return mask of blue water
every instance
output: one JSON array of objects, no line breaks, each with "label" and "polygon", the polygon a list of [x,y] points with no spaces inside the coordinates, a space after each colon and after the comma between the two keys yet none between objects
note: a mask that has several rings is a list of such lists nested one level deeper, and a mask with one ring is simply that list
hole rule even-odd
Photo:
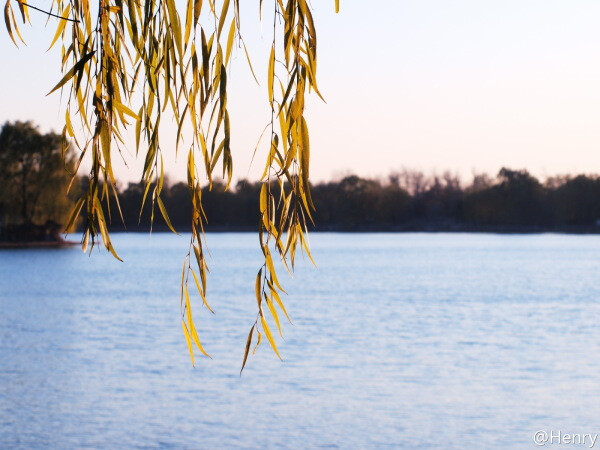
[{"label": "blue water", "polygon": [[194,311],[201,339],[214,360],[200,358],[192,369],[180,325],[179,278],[188,239],[168,234],[116,234],[113,241],[125,262],[121,264],[104,252],[86,256],[77,248],[0,250],[0,448],[113,448],[136,447],[199,448],[245,447],[422,448],[533,448],[533,434],[538,430],[560,430],[564,433],[600,433],[600,236],[448,234],[312,234],[311,239],[318,270],[300,258],[294,279],[281,275],[289,294],[285,300],[294,325],[283,324],[285,341],[277,339],[284,362],[280,362],[264,342],[239,376],[245,340],[256,313],[253,283],[261,255],[255,234],[208,234],[210,259],[209,300],[216,316],[200,308],[198,297]]}]

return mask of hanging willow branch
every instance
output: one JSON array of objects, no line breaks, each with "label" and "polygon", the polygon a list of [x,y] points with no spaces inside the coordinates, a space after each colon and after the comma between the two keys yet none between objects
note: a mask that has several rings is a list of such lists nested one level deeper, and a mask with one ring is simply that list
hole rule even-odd
[{"label": "hanging willow branch", "polygon": [[[204,226],[207,220],[202,205],[201,180],[207,180],[210,188],[218,166],[228,189],[232,179],[231,130],[227,98],[227,70],[234,45],[242,46],[248,56],[240,31],[239,0],[187,0],[185,11],[178,11],[174,0],[101,0],[93,7],[88,0],[54,0],[48,15],[59,18],[50,47],[62,40],[61,62],[64,75],[49,93],[61,90],[68,95],[63,135],[74,142],[80,152],[78,169],[85,155],[90,155],[92,163],[87,191],[77,201],[67,229],[84,210],[85,224],[82,250],[92,249],[99,240],[116,258],[120,259],[111,242],[107,227],[108,199],[111,195],[118,201],[112,158],[124,143],[123,130],[129,126],[135,127],[136,151],[146,155],[142,177],[145,188],[141,209],[149,201],[153,217],[156,206],[170,229],[174,231],[161,197],[164,178],[163,148],[160,138],[160,126],[165,114],[177,122],[176,151],[183,143],[182,135],[190,130],[185,150],[187,154],[187,177],[192,207],[192,234],[182,270],[181,295],[182,327],[193,364],[195,346],[207,357],[195,326],[188,286],[191,277],[205,307],[212,312],[207,300],[207,265],[203,249]],[[271,109],[270,146],[262,179],[259,236],[264,262],[257,275],[255,289],[258,313],[249,333],[242,363],[243,368],[255,333],[259,345],[262,339],[261,328],[275,354],[280,357],[267,317],[282,335],[278,310],[290,320],[280,296],[284,291],[276,273],[273,255],[277,254],[286,269],[293,270],[296,252],[299,247],[310,256],[306,233],[313,206],[309,188],[309,167],[310,151],[308,125],[304,115],[306,93],[312,90],[321,98],[316,82],[317,38],[311,11],[306,0],[273,0],[273,35],[267,73],[268,99]],[[23,23],[29,22],[28,5],[20,0],[6,0],[4,12],[6,27],[13,42],[23,41],[13,10],[14,3],[19,9]]]}]

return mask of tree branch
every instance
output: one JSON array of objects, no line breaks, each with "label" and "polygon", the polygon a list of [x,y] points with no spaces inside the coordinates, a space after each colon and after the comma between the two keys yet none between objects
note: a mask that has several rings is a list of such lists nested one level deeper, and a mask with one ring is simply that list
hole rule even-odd
[{"label": "tree branch", "polygon": [[76,23],[79,23],[79,20],[62,17],[58,15],[52,13],[41,9],[31,5],[24,2],[19,2],[23,5],[38,11],[46,14],[49,16],[68,21]]}]

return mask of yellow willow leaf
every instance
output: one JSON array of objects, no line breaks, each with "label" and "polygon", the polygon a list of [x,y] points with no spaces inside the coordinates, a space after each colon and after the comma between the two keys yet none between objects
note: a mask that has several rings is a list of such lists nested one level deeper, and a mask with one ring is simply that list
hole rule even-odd
[{"label": "yellow willow leaf", "polygon": [[202,5],[202,0],[194,0],[194,26],[196,26],[198,22],[199,17],[201,13]]},{"label": "yellow willow leaf", "polygon": [[[105,245],[113,256],[113,257],[122,262],[124,261],[119,257],[114,248],[110,240],[108,240],[108,241]],[[108,231],[106,231],[107,236],[108,235]]]},{"label": "yellow willow leaf", "polygon": [[108,123],[105,119],[101,119],[100,124],[100,141],[102,152],[104,159],[105,169],[112,184],[116,183],[112,169],[111,158],[110,144],[111,140],[111,134],[108,127]]},{"label": "yellow willow leaf", "polygon": [[138,39],[137,34],[138,36],[137,14],[136,13],[137,9],[135,3],[134,5],[134,0],[127,0],[128,9],[129,13],[129,19],[131,31],[131,38],[133,43],[136,48],[138,44]]},{"label": "yellow willow leaf", "polygon": [[288,153],[288,138],[287,140],[288,132],[287,122],[285,119],[285,113],[283,109],[282,109],[279,114],[279,121],[282,139],[284,153]]},{"label": "yellow willow leaf", "polygon": [[206,41],[206,37],[203,29],[201,26],[201,45],[202,63],[201,74],[203,78],[204,83],[205,87],[209,85],[209,61],[210,57],[209,53],[208,45]]},{"label": "yellow willow leaf", "polygon": [[14,44],[18,47],[18,45],[13,35],[11,25],[10,15],[11,11],[10,0],[7,0],[5,6],[4,11],[4,15],[6,27],[10,37]]},{"label": "yellow willow leaf", "polygon": [[172,225],[168,215],[165,207],[160,197],[157,197],[156,199],[161,213],[168,227],[173,233],[178,234]]},{"label": "yellow willow leaf", "polygon": [[285,292],[281,285],[280,284],[277,277],[271,255],[269,251],[267,251],[265,255],[265,261],[269,272],[275,284],[281,291]]},{"label": "yellow willow leaf", "polygon": [[115,201],[120,218],[122,223],[125,223],[122,212],[118,195],[117,187],[113,184],[110,185],[110,186],[113,192],[113,198]]},{"label": "yellow willow leaf", "polygon": [[298,5],[302,14],[303,17],[307,19],[309,31],[309,33],[311,28],[311,24],[310,13],[308,7],[305,0],[298,0]]},{"label": "yellow willow leaf", "polygon": [[204,306],[212,313],[215,314],[214,312],[206,300],[205,294],[204,293],[201,287],[198,279],[194,271],[192,269],[192,274],[198,291],[203,301]]},{"label": "yellow willow leaf", "polygon": [[284,95],[281,101],[280,112],[286,109],[287,102],[290,95],[291,95],[292,89],[294,87],[294,83],[296,79],[298,71],[297,66],[292,72],[289,77],[289,82],[284,94]]},{"label": "yellow willow leaf", "polygon": [[83,206],[85,198],[81,197],[76,203],[73,209],[65,227],[65,231],[68,233],[75,222]]},{"label": "yellow willow leaf", "polygon": [[75,134],[73,129],[70,117],[69,110],[67,109],[65,113],[65,125],[69,134],[70,137],[74,137]]},{"label": "yellow willow leaf", "polygon": [[292,322],[281,299],[275,288],[272,284],[272,283],[268,282],[268,283],[272,296],[275,300],[286,317],[289,323],[291,324]]},{"label": "yellow willow leaf", "polygon": [[21,42],[26,45],[26,44],[21,34],[15,17],[12,8],[9,8],[9,12],[12,20],[13,25],[14,23],[14,28]]},{"label": "yellow willow leaf", "polygon": [[296,120],[302,115],[304,108],[304,90],[299,89],[291,105],[290,111],[291,119]]},{"label": "yellow willow leaf", "polygon": [[86,230],[82,245],[82,250],[84,254],[85,252],[86,254],[88,245],[90,234],[89,229],[87,230]]},{"label": "yellow willow leaf", "polygon": [[274,161],[281,167],[283,163],[281,161],[278,157],[278,145],[279,139],[277,134],[274,134],[271,144],[268,158],[267,159],[264,170],[260,178],[262,180],[267,180],[267,176],[270,168],[271,168],[273,161]]},{"label": "yellow willow leaf", "polygon": [[206,353],[202,346],[197,332],[195,326],[192,315],[191,306],[188,289],[186,285],[185,288],[186,306],[188,322],[190,326],[190,333],[193,340],[196,345],[201,352],[201,353],[210,358],[210,355]]},{"label": "yellow willow leaf", "polygon": [[203,133],[199,133],[200,143],[200,147],[202,151],[202,154],[204,159],[206,171],[210,173],[210,158],[207,145],[206,143],[206,139]]},{"label": "yellow willow leaf", "polygon": [[240,40],[244,49],[248,64],[251,72],[255,80],[258,85],[260,84],[253,69],[253,68],[249,54],[245,44],[243,40]]},{"label": "yellow willow leaf", "polygon": [[49,50],[51,49],[58,39],[59,37],[62,33],[68,21],[66,20],[68,17],[70,12],[71,6],[72,5],[68,4],[63,12],[62,16],[62,20],[59,20],[59,24],[58,24],[56,32],[50,45],[48,49]]},{"label": "yellow willow leaf", "polygon": [[224,0],[219,20],[217,35],[217,39],[218,38],[220,37],[225,20],[228,13],[229,6],[230,0]]},{"label": "yellow willow leaf", "polygon": [[84,68],[85,64],[95,55],[95,51],[91,51],[82,57],[64,76],[58,83],[47,95],[48,95],[59,89],[77,73],[81,72]]},{"label": "yellow willow leaf", "polygon": [[201,261],[201,265],[199,266],[201,281],[203,289],[203,292],[206,292],[206,277],[207,267],[204,257]]},{"label": "yellow willow leaf", "polygon": [[172,31],[174,40],[177,48],[180,59],[183,58],[182,37],[181,27],[174,0],[166,0],[167,10],[169,18],[170,23],[170,27]]},{"label": "yellow willow leaf", "polygon": [[186,262],[185,259],[182,266],[181,281],[181,285],[180,283],[181,288],[180,295],[180,308],[183,310],[184,305],[183,304],[184,293],[185,281],[185,276]]},{"label": "yellow willow leaf", "polygon": [[[300,126],[300,133],[302,142],[300,156],[301,175],[303,180],[304,187],[308,192],[309,186],[308,180],[309,178],[310,146],[308,128],[304,117],[301,117]],[[312,201],[310,198],[310,194],[307,192],[308,199],[310,200],[310,205],[314,208],[314,205],[312,205]]]},{"label": "yellow willow leaf", "polygon": [[290,142],[290,146],[285,156],[284,168],[282,169],[287,170],[294,161],[296,157],[298,144],[296,139],[295,126],[292,126],[291,132],[292,138]]},{"label": "yellow willow leaf", "polygon": [[196,345],[203,355],[207,356],[207,357],[212,359],[212,357],[206,352],[202,346],[197,332],[195,326],[196,325],[192,322],[190,326],[191,327],[191,331],[192,337]]},{"label": "yellow willow leaf", "polygon": [[108,232],[105,224],[104,219],[102,219],[98,218],[98,228],[99,228],[103,243],[106,249],[110,251],[110,242],[108,236]]},{"label": "yellow willow leaf", "polygon": [[84,102],[83,94],[82,94],[81,90],[77,90],[77,97],[79,117],[83,119],[83,122],[88,130],[89,131],[91,132],[90,126],[86,116],[87,114]]},{"label": "yellow willow leaf", "polygon": [[268,341],[276,355],[278,356],[281,361],[282,359],[277,349],[276,345],[269,327],[263,315],[261,313],[260,317],[262,326]]},{"label": "yellow willow leaf", "polygon": [[246,364],[246,363],[250,348],[254,329],[255,325],[254,324],[251,328],[247,338],[243,359],[242,366],[241,365],[240,376]]},{"label": "yellow willow leaf", "polygon": [[258,305],[259,309],[259,311],[262,311],[261,302],[261,296],[260,291],[261,283],[262,271],[262,267],[258,272],[256,277],[255,284],[255,292]]},{"label": "yellow willow leaf", "polygon": [[[136,123],[135,135],[136,139],[136,155],[138,154],[141,135],[142,121],[138,120]],[[138,112],[138,117],[142,118],[143,109],[143,105]]]},{"label": "yellow willow leaf", "polygon": [[223,140],[219,145],[216,150],[213,156],[211,161],[209,174],[213,175],[212,174],[217,163],[220,157],[225,145],[225,140]]},{"label": "yellow willow leaf", "polygon": [[186,316],[187,314],[188,323],[193,323],[189,293],[189,292],[188,288],[186,284],[182,285],[185,298]]},{"label": "yellow willow leaf", "polygon": [[281,337],[283,337],[281,329],[281,327],[278,315],[276,310],[272,302],[268,298],[268,297],[265,292],[264,297],[268,307],[275,322],[279,333]]},{"label": "yellow willow leaf", "polygon": [[312,257],[308,243],[304,234],[301,230],[299,233],[300,239],[302,246],[310,260],[315,267],[317,267],[316,263]]},{"label": "yellow willow leaf", "polygon": [[136,120],[136,121],[140,121],[140,116],[134,112],[126,106],[121,103],[117,101],[113,101],[113,106],[119,111],[130,116]]},{"label": "yellow willow leaf", "polygon": [[270,219],[268,214],[266,212],[262,214],[262,219],[264,226],[268,233],[272,235],[277,239],[279,238],[278,233],[273,223]]},{"label": "yellow willow leaf", "polygon": [[194,0],[188,0],[187,4],[186,13],[186,19],[184,39],[184,44],[187,46],[189,39],[191,31],[193,18],[193,6]]},{"label": "yellow willow leaf", "polygon": [[254,349],[253,350],[253,355],[255,355],[258,348],[262,341],[262,334],[257,329],[257,342]]},{"label": "yellow willow leaf", "polygon": [[194,365],[194,357],[192,344],[190,336],[187,328],[184,321],[182,319],[182,326],[187,345],[190,356],[192,363],[193,367]]},{"label": "yellow willow leaf", "polygon": [[271,49],[269,60],[268,71],[267,75],[268,79],[268,91],[269,101],[272,107],[274,101],[273,88],[275,75],[274,71],[275,57],[275,46],[273,45]]},{"label": "yellow willow leaf", "polygon": [[263,182],[261,187],[260,194],[260,211],[263,216],[266,211],[267,205],[267,184]]},{"label": "yellow willow leaf", "polygon": [[145,187],[144,192],[142,198],[142,202],[140,207],[140,211],[138,220],[141,221],[141,218],[143,210],[145,203],[151,184],[149,182],[145,184]]},{"label": "yellow willow leaf", "polygon": [[194,186],[195,180],[195,166],[193,153],[193,149],[191,146],[188,152],[188,161],[187,168],[188,186],[190,190],[191,191],[192,191]]},{"label": "yellow willow leaf", "polygon": [[230,30],[229,31],[226,49],[225,65],[228,65],[232,50],[235,36],[235,18],[233,18],[231,22]]},{"label": "yellow willow leaf", "polygon": [[164,163],[163,158],[161,153],[160,158],[160,175],[158,181],[158,183],[155,189],[156,194],[158,197],[162,191],[163,186],[164,182]]},{"label": "yellow willow leaf", "polygon": [[339,13],[339,7],[340,9],[339,0],[335,0],[335,12],[338,13]]},{"label": "yellow willow leaf", "polygon": [[181,135],[182,129],[184,122],[189,106],[189,104],[186,104],[181,115],[178,126],[176,138],[176,147],[175,152],[177,157],[179,144],[181,140]]},{"label": "yellow willow leaf", "polygon": [[17,0],[21,14],[22,18],[24,24],[30,21],[28,10],[28,6],[22,1],[24,0]]}]

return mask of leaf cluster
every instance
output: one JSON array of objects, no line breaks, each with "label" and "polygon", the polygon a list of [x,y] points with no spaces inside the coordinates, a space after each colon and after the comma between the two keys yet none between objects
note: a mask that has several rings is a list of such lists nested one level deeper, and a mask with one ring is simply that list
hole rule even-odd
[{"label": "leaf cluster", "polygon": [[[188,163],[187,178],[192,210],[192,235],[183,266],[181,293],[182,326],[193,362],[193,343],[204,354],[192,316],[188,287],[190,272],[204,305],[209,309],[206,299],[207,266],[203,240],[206,217],[203,209],[201,182],[206,181],[211,186],[218,167],[227,187],[231,183],[233,167],[231,152],[231,123],[228,105],[228,66],[236,43],[249,56],[240,31],[240,0],[187,0],[185,10],[179,11],[174,0],[99,0],[94,6],[87,0],[54,0],[50,14],[59,18],[50,48],[61,41],[61,62],[64,75],[49,93],[61,90],[68,96],[63,135],[72,140],[79,152],[76,170],[87,154],[92,162],[87,190],[77,201],[68,226],[84,211],[85,228],[82,246],[85,252],[100,240],[106,249],[119,259],[110,239],[108,224],[113,213],[122,216],[113,168],[113,158],[124,146],[124,130],[130,126],[135,129],[136,151],[144,155],[142,211],[146,202],[150,202],[152,219],[156,207],[166,223],[174,231],[161,195],[164,184],[163,144],[160,131],[166,115],[178,125],[174,146],[176,153],[184,144]],[[310,152],[308,125],[304,116],[306,95],[310,90],[320,95],[316,82],[317,56],[317,37],[311,10],[306,0],[273,0],[273,36],[267,74],[268,100],[271,107],[270,144],[259,201],[261,217],[259,233],[264,262],[259,272],[257,290],[258,314],[250,335],[261,327],[275,353],[279,355],[265,316],[265,304],[279,328],[279,320],[273,307],[283,290],[276,274],[272,255],[275,251],[287,269],[289,260],[292,269],[298,246],[309,252],[305,233],[314,208],[308,183]],[[21,0],[7,0],[5,7],[5,24],[12,40],[22,39],[13,11],[15,3],[20,11],[23,24],[29,20],[29,7]],[[270,187],[273,178],[281,183],[280,195],[276,199]],[[110,195],[114,198],[117,211],[106,209]]]}]

